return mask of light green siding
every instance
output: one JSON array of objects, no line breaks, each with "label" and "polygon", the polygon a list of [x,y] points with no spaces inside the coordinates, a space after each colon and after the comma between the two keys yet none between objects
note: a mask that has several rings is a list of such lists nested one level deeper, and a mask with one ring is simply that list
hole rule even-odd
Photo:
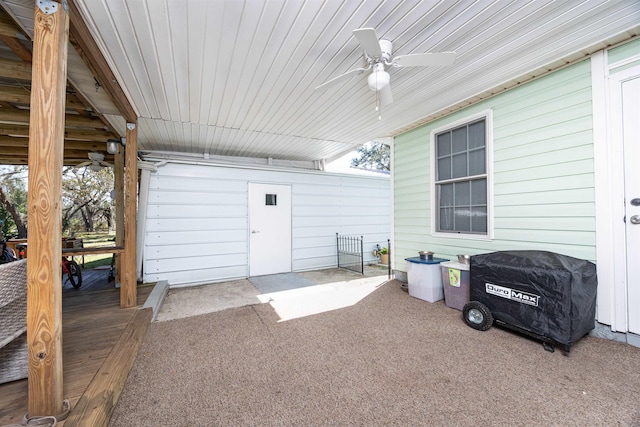
[{"label": "light green siding", "polygon": [[607,55],[608,63],[610,67],[619,61],[623,61],[631,59],[635,57],[635,61],[633,60],[623,65],[610,69],[608,73],[613,74],[618,73],[627,69],[640,65],[640,39],[636,39],[622,45],[609,50]]},{"label": "light green siding", "polygon": [[635,39],[635,40],[628,42],[609,50],[608,52],[609,64],[613,64],[614,63],[628,58],[636,55],[640,54],[640,39]]},{"label": "light green siding", "polygon": [[[552,251],[590,260],[595,260],[595,210],[590,62],[586,60],[505,92],[450,115],[396,137],[394,147],[394,189],[395,265],[398,270],[405,271],[404,258],[414,256],[421,250],[430,250],[440,257],[453,258],[460,253],[474,254],[502,250],[532,249]],[[493,113],[493,202],[494,240],[434,237],[431,233],[430,131],[489,108]]]}]

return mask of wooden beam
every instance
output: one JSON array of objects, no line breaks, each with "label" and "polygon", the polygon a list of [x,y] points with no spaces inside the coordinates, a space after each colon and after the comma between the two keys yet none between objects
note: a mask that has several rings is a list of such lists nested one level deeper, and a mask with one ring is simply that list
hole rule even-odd
[{"label": "wooden beam", "polygon": [[[26,86],[18,87],[20,86],[12,86],[0,85],[0,101],[18,104],[29,105],[30,101],[30,89]],[[67,93],[66,100],[66,108],[84,111],[89,110],[89,107],[83,103],[79,97],[75,94]]]},{"label": "wooden beam", "polygon": [[137,202],[137,182],[138,178],[137,161],[137,123],[127,123],[125,158],[125,222],[124,245],[125,250],[121,264],[122,269],[120,295],[121,293],[121,308],[128,308],[136,305],[137,286],[136,269],[136,242]]},{"label": "wooden beam", "polygon": [[[114,188],[116,196],[115,202],[116,202],[115,210],[116,214],[116,231],[115,242],[116,246],[124,246],[125,225],[124,180],[124,149],[120,149],[118,153],[114,157]],[[122,267],[122,255],[116,255],[115,272],[115,280],[117,284],[120,284],[122,279],[121,275]]]},{"label": "wooden beam", "polygon": [[0,135],[11,135],[19,137],[29,137],[29,126],[27,125],[0,124]]},{"label": "wooden beam", "polygon": [[87,108],[91,110],[95,116],[97,116],[108,127],[110,131],[116,135],[116,139],[119,139],[121,135],[117,131],[113,126],[109,124],[109,120],[104,116],[104,114],[96,109],[94,109],[92,103],[86,98],[84,96],[80,91],[76,91],[75,96],[82,104],[87,106]]},{"label": "wooden beam", "polygon": [[27,334],[28,356],[28,404],[30,416],[43,416],[60,414],[64,411],[63,396],[62,328],[61,238],[62,220],[61,212],[63,148],[69,18],[63,7],[58,7],[56,12],[46,15],[36,4],[34,16],[34,47],[30,127],[28,201],[29,231],[29,261],[27,275]]},{"label": "wooden beam", "polygon": [[87,103],[83,102],[81,98],[77,94],[67,93],[67,102],[66,104],[67,108],[73,109],[81,111],[85,111],[92,110],[92,107]]},{"label": "wooden beam", "polygon": [[4,35],[0,35],[0,40],[10,48],[12,52],[25,62],[32,62],[32,55],[31,51],[16,38],[15,37],[11,37]]},{"label": "wooden beam", "polygon": [[134,123],[137,121],[137,115],[119,84],[109,65],[104,57],[82,17],[74,0],[68,0],[70,20],[70,39],[73,46],[100,84],[110,96],[115,105],[127,122]]},{"label": "wooden beam", "polygon": [[[118,139],[118,135],[108,131],[98,130],[83,130],[70,128],[66,130],[64,136],[66,141],[82,141],[106,143],[110,139]],[[29,136],[29,125],[11,124],[0,124],[0,135],[16,137],[16,138],[27,137]],[[99,151],[103,151],[107,147],[105,146]]]},{"label": "wooden beam", "polygon": [[[93,150],[70,150],[64,149],[64,166],[76,166],[81,163],[89,162],[88,153]],[[0,156],[1,158],[28,159],[29,149],[25,147],[6,147],[0,146],[2,153]],[[112,159],[106,155],[104,161],[111,163]]]},{"label": "wooden beam", "polygon": [[[84,152],[93,151],[106,152],[106,143],[95,141],[88,141],[66,140],[64,142],[64,147],[65,151],[75,150]],[[28,148],[29,143],[29,139],[25,137],[0,136],[0,147]]]},{"label": "wooden beam", "polygon": [[3,9],[0,13],[0,35],[13,38],[20,37],[27,37],[22,30]]},{"label": "wooden beam", "polygon": [[32,65],[23,61],[18,61],[7,59],[0,59],[0,76],[5,78],[21,80],[30,81],[32,77]]},{"label": "wooden beam", "polygon": [[[28,165],[27,155],[22,155],[0,154],[0,164],[5,165]],[[64,163],[64,167],[76,167],[80,164],[89,160],[86,155],[82,156],[74,157],[65,159]]]},{"label": "wooden beam", "polygon": [[[4,11],[0,10],[0,41],[4,42],[14,53],[24,61],[28,63],[32,61],[32,54],[28,47],[21,42],[20,38],[28,40],[18,25]],[[88,101],[75,94],[67,93],[67,108],[74,109],[82,116],[87,117],[91,117],[88,111],[92,111],[107,127],[109,122],[100,112],[96,111]],[[28,98],[29,96],[27,88],[13,88],[27,92],[25,97],[16,100],[4,99],[0,95],[0,102],[5,101],[17,103],[28,104],[29,102]],[[16,71],[10,71],[11,75],[15,75]],[[16,64],[9,63],[10,67]],[[73,83],[69,82],[72,87]]]},{"label": "wooden beam", "polygon": [[0,155],[0,164],[5,165],[26,165],[28,164],[28,160],[26,158],[22,157],[15,158],[7,157]]},{"label": "wooden beam", "polygon": [[93,141],[106,143],[108,139],[119,139],[118,134],[115,134],[109,131],[93,130],[83,130],[69,129],[65,131],[65,140]]},{"label": "wooden beam", "polygon": [[[4,144],[0,144],[2,148],[3,155],[10,155],[24,156],[26,157],[29,153],[29,148],[27,145],[21,146],[10,146],[8,143]],[[82,161],[88,161],[87,153],[91,151],[104,151],[104,146],[96,150],[91,150],[89,146],[88,148],[76,149],[65,149],[64,152],[65,157],[68,156],[74,158],[82,159]],[[106,156],[105,154],[105,161],[109,161]]]},{"label": "wooden beam", "polygon": [[4,101],[14,103],[24,104],[28,105],[30,103],[31,93],[28,87],[4,86],[3,84],[0,88],[0,101]]},{"label": "wooden beam", "polygon": [[[29,110],[11,109],[0,108],[0,123],[21,124],[29,124],[29,119],[30,115]],[[106,126],[99,118],[88,118],[73,114],[67,114],[65,120],[66,126],[85,127],[87,128],[102,129]]]}]

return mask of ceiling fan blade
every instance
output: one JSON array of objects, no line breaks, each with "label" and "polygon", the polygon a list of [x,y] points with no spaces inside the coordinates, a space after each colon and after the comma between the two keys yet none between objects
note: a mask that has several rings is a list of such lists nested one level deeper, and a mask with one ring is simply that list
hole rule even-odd
[{"label": "ceiling fan blade", "polygon": [[441,53],[432,53],[412,54],[396,56],[393,61],[394,65],[402,67],[411,66],[452,66],[456,57],[456,52],[443,52]]},{"label": "ceiling fan blade", "polygon": [[358,68],[349,71],[341,75],[335,77],[316,87],[315,90],[328,88],[353,75],[354,74],[361,74],[369,68]]},{"label": "ceiling fan blade", "polygon": [[76,167],[78,168],[87,166],[93,163],[91,162],[93,161],[86,161],[84,162],[83,162],[75,166]]},{"label": "ceiling fan blade", "polygon": [[113,166],[114,165],[110,163],[105,161],[100,161],[99,164],[105,167],[110,167],[112,168]]},{"label": "ceiling fan blade", "polygon": [[380,47],[380,43],[375,31],[373,28],[361,28],[353,31],[354,36],[357,38],[360,44],[363,48],[366,54],[371,58],[376,58],[381,56],[382,52]]},{"label": "ceiling fan blade", "polygon": [[393,98],[392,94],[391,87],[390,85],[387,85],[379,91],[380,103],[381,107],[392,103],[393,102]]}]

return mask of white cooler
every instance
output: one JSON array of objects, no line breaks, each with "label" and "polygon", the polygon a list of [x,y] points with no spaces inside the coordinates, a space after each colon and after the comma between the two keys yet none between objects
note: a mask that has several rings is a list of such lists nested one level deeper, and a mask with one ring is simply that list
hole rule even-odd
[{"label": "white cooler", "polygon": [[430,302],[435,302],[443,299],[444,297],[440,263],[448,261],[448,259],[434,258],[430,260],[424,260],[419,257],[406,258],[407,266],[408,294],[414,297]]}]

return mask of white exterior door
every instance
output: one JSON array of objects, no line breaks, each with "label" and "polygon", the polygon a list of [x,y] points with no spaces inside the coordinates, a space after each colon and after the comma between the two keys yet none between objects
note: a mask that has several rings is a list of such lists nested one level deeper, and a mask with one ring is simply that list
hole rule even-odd
[{"label": "white exterior door", "polygon": [[255,276],[287,272],[291,272],[292,257],[291,234],[291,187],[288,185],[249,183],[249,270],[250,276]]},{"label": "white exterior door", "polygon": [[621,127],[624,150],[625,235],[626,239],[627,297],[628,331],[640,335],[640,77],[636,68],[636,72],[624,73],[616,78],[618,89],[622,120]]},{"label": "white exterior door", "polygon": [[609,77],[610,110],[610,138],[612,142],[612,170],[617,171],[617,175],[613,175],[614,182],[619,184],[611,188],[614,197],[613,209],[621,214],[625,221],[615,223],[616,232],[614,237],[616,244],[613,250],[616,255],[616,287],[614,305],[615,330],[640,335],[640,163],[640,67],[633,67],[626,70],[615,73]]}]

